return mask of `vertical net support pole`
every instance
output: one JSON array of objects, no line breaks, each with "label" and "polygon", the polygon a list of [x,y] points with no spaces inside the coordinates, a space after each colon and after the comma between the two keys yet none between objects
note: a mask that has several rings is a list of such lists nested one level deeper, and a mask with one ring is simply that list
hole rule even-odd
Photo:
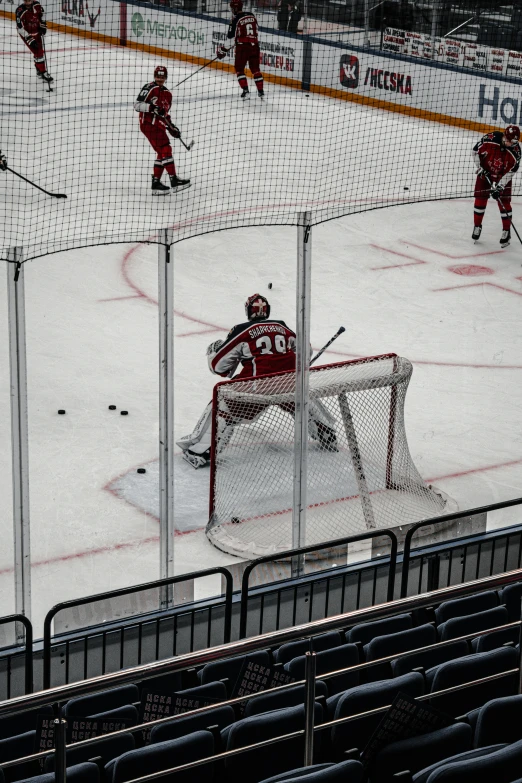
[{"label": "vertical net support pole", "polygon": [[[24,273],[22,248],[10,248],[8,255],[7,277],[9,337],[12,458],[14,551],[15,606],[15,613],[24,615],[30,619],[31,613],[31,571],[30,538],[29,477],[27,384],[25,314]],[[17,622],[17,640],[23,643],[23,625]]]},{"label": "vertical net support pole", "polygon": [[370,25],[370,5],[369,0],[364,0],[364,46],[370,46],[370,37],[369,33]]},{"label": "vertical net support pole", "polygon": [[308,22],[308,0],[303,0],[303,24],[302,35],[304,36],[308,35],[308,31],[309,27]]},{"label": "vertical net support pole", "polygon": [[338,400],[352,463],[357,484],[365,522],[367,529],[375,529],[376,525],[370,495],[368,488],[361,455],[346,392],[342,392],[338,397]]},{"label": "vertical net support pole", "polygon": [[[310,296],[311,274],[311,216],[309,212],[299,213],[298,222],[297,270],[296,303],[296,357],[295,402],[294,459],[292,534],[292,548],[299,548],[305,546],[306,540],[307,466],[308,434],[309,389],[310,333]],[[294,558],[292,569],[295,576],[302,572],[301,558]]]},{"label": "vertical net support pole", "polygon": [[[174,274],[170,230],[166,229],[160,232],[158,252],[159,330],[159,505],[160,531],[160,578],[165,579],[174,576],[174,466],[173,462],[174,450],[174,390],[173,367],[173,329],[174,305],[173,278]],[[161,588],[160,607],[164,609],[173,605],[173,589],[170,585]]]},{"label": "vertical net support pole", "polygon": [[432,59],[436,59],[436,41],[438,25],[439,13],[439,0],[433,0],[432,9],[432,23],[431,28],[432,50]]}]

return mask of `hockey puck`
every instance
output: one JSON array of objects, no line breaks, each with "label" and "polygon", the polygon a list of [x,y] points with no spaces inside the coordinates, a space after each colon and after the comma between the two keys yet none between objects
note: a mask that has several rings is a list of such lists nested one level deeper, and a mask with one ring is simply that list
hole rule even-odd
[{"label": "hockey puck", "polygon": [[67,412],[63,409],[59,409],[58,412],[58,414],[63,415],[67,414],[65,413]]},{"label": "hockey puck", "polygon": [[116,410],[116,406],[114,405],[109,405],[108,408],[110,410]]},{"label": "hockey puck", "polygon": [[146,473],[146,469],[144,468],[138,468],[137,471],[137,473],[141,474],[145,474]]},{"label": "hockey puck", "polygon": [[238,524],[240,523],[240,519],[237,517],[233,517],[231,520],[232,523],[234,524]]},{"label": "hockey puck", "polygon": [[129,415],[127,410],[122,410],[121,412],[120,410],[120,415],[125,416]]},{"label": "hockey puck", "polygon": [[405,192],[406,191],[410,189],[408,187],[404,187]]},{"label": "hockey puck", "polygon": [[272,284],[270,281],[268,284],[268,289],[272,289]]}]

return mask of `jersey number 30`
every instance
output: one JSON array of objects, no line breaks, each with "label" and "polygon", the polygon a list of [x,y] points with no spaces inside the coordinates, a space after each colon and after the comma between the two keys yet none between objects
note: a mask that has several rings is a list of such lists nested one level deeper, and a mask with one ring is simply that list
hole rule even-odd
[{"label": "jersey number 30", "polygon": [[287,352],[286,336],[280,334],[276,334],[273,339],[269,336],[265,335],[257,339],[256,343],[256,347],[261,349],[261,355],[273,354],[273,344],[275,347],[275,351],[282,354]]}]

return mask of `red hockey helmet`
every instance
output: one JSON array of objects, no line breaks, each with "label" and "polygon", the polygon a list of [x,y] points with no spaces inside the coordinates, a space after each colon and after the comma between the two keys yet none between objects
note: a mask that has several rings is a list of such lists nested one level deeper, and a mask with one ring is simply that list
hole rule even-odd
[{"label": "red hockey helmet", "polygon": [[270,305],[265,297],[259,294],[255,294],[250,296],[245,303],[245,310],[248,320],[264,319],[269,317],[270,313]]},{"label": "red hockey helmet", "polygon": [[168,73],[166,67],[162,66],[157,66],[154,71],[154,80],[158,77],[162,78],[167,79]]},{"label": "red hockey helmet", "polygon": [[515,125],[508,125],[504,131],[504,135],[507,140],[511,142],[516,142],[520,140],[521,132],[519,127]]},{"label": "red hockey helmet", "polygon": [[243,4],[242,0],[231,0],[230,5],[231,11],[235,14],[240,13],[243,9]]}]

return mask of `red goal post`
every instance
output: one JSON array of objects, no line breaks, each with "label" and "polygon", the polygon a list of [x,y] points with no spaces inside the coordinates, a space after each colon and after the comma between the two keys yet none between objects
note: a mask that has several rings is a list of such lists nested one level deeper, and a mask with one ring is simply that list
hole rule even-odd
[{"label": "red goal post", "polygon": [[[310,368],[309,397],[306,546],[374,529],[393,527],[448,512],[446,496],[431,486],[426,485],[414,464],[408,448],[404,419],[405,398],[412,371],[411,361],[393,353]],[[246,558],[258,557],[291,548],[294,463],[294,416],[295,374],[292,370],[246,379],[236,378],[216,384],[213,396],[209,522],[206,529],[207,537],[220,550]]]}]

